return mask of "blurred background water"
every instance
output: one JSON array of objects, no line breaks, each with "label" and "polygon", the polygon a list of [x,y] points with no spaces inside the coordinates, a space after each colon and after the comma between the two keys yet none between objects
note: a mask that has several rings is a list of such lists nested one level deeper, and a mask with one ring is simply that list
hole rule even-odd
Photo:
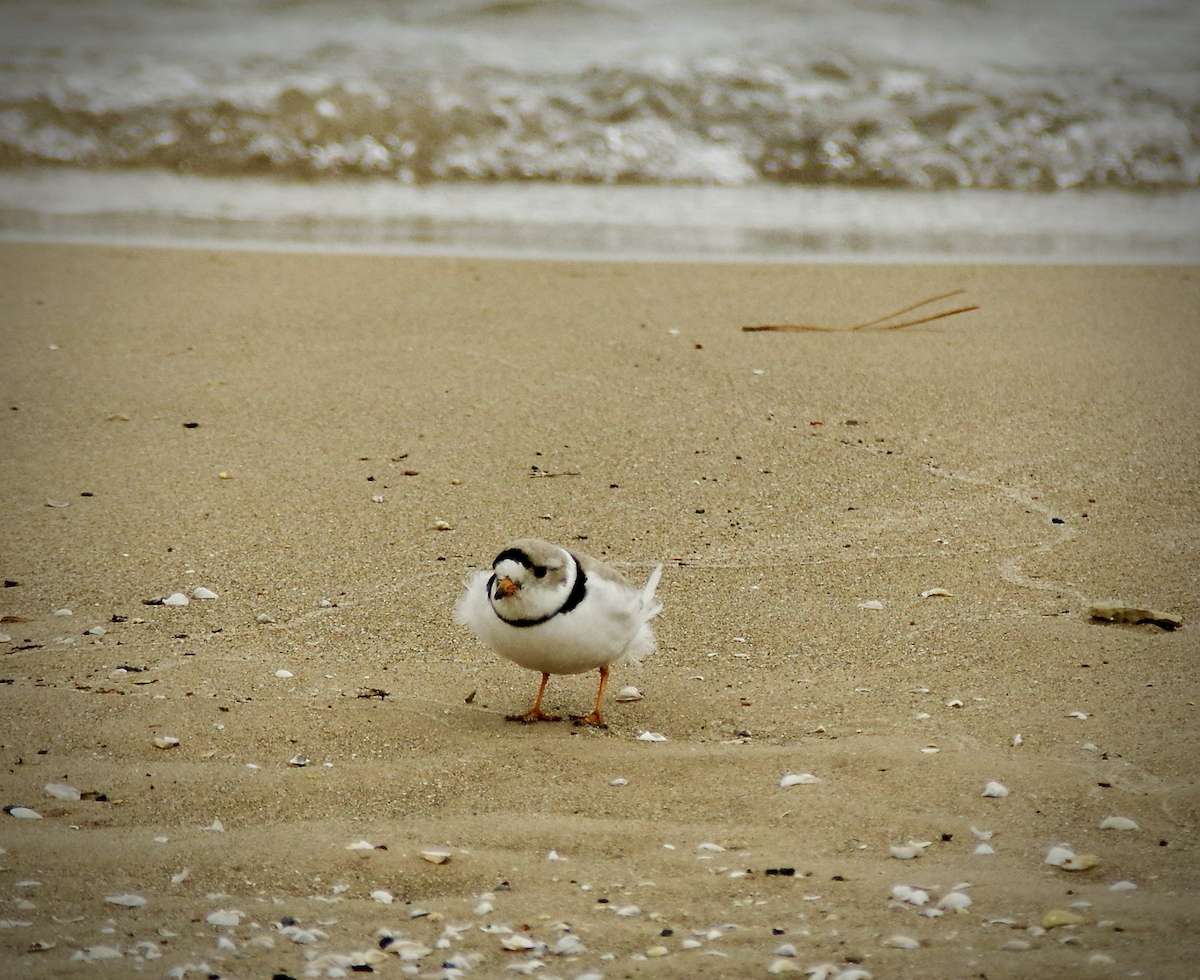
[{"label": "blurred background water", "polygon": [[1200,3],[1176,0],[497,0],[45,0],[0,3],[0,235],[11,238],[207,242],[252,246],[505,254],[752,258],[999,258],[1012,260],[1199,261],[1200,253]]}]

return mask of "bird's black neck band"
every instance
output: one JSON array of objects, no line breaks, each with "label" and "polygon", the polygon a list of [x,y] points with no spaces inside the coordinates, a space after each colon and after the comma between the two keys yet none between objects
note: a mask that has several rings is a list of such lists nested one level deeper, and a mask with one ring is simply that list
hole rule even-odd
[{"label": "bird's black neck band", "polygon": [[[539,625],[557,616],[569,613],[579,605],[586,596],[586,576],[575,555],[570,556],[575,568],[575,580],[571,591],[562,605],[557,609],[543,616],[527,618],[508,618],[501,614],[492,600],[492,591],[495,581],[495,573],[490,577],[487,584],[487,591],[490,603],[498,618],[510,626],[521,628]],[[501,557],[515,557],[512,555],[505,555]]]}]

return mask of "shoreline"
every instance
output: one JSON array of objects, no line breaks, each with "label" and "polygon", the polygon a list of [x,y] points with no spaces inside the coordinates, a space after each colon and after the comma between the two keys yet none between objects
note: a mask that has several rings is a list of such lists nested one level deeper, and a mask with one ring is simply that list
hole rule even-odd
[{"label": "shoreline", "polygon": [[755,184],[738,187],[463,182],[412,186],[380,178],[336,182],[200,177],[157,171],[0,170],[0,240],[343,253],[612,261],[797,262],[1156,264],[1200,263],[1200,191],[1150,192],[1104,190],[1043,193],[965,189],[938,191]]}]

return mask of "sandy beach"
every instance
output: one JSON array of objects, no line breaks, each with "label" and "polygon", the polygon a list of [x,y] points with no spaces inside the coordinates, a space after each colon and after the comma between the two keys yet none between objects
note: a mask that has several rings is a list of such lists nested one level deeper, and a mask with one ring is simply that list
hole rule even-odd
[{"label": "sandy beach", "polygon": [[[1200,750],[1196,624],[1200,613],[1200,270],[1185,266],[636,264],[382,257],[0,244],[0,507],[0,760],[0,895],[0,973],[15,978],[347,976],[689,978],[804,976],[830,978],[1200,978]],[[538,677],[492,655],[449,618],[463,579],[512,539],[534,535],[609,561],[639,583],[661,562],[659,651],[640,668],[615,669],[604,730],[505,722],[532,702]],[[897,330],[743,333],[746,324],[850,325],[961,288],[940,306],[980,309]],[[1183,617],[1180,629],[1094,621],[1088,607],[1111,600]],[[553,677],[547,704],[566,713],[589,709],[595,676]],[[203,587],[217,596],[177,606],[144,603]],[[1076,851],[1078,872],[1043,862],[1056,844]],[[1115,815],[1136,828],[1100,828]],[[645,697],[615,701],[626,684]]]}]

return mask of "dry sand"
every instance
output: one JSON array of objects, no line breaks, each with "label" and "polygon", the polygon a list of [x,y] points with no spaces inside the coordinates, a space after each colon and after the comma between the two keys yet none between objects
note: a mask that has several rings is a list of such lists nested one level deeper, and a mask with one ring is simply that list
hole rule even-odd
[{"label": "dry sand", "polygon": [[[432,947],[448,924],[469,928],[411,966],[389,954],[378,975],[439,977],[454,953],[482,953],[467,978],[509,977],[528,958],[477,927],[497,923],[552,945],[566,922],[587,948],[573,958],[546,954],[538,977],[765,977],[780,943],[794,943],[799,971],[825,963],[886,978],[1200,977],[1200,747],[1197,730],[1200,271],[1183,267],[667,265],[321,256],[8,244],[0,247],[2,599],[0,694],[3,804],[35,808],[42,820],[0,815],[0,973],[9,978],[328,975],[326,954],[378,949],[380,927]],[[637,580],[662,562],[660,651],[641,668],[616,670],[612,690],[635,683],[645,699],[607,705],[608,731],[504,722],[531,702],[537,677],[489,654],[448,619],[461,579],[511,539],[534,534],[608,559]],[[893,332],[745,334],[741,325],[773,322],[854,323],[955,287],[981,310]],[[1099,624],[1085,609],[1110,598],[1182,614],[1184,628]],[[894,884],[926,887],[932,900],[965,882],[972,906],[934,918],[889,899]],[[547,703],[569,712],[589,706],[595,677],[554,678]],[[1060,842],[1100,858],[1094,869],[1069,873],[1041,861]],[[200,586],[220,596],[174,609],[141,601]],[[1074,909],[1083,924],[1030,932],[1053,909]],[[328,935],[304,946],[279,929],[290,920]],[[992,856],[977,855],[972,828],[994,831]],[[896,860],[889,847],[930,841],[916,860]],[[1097,829],[1112,814],[1135,819],[1139,830]],[[84,800],[51,798],[48,783],[76,786]],[[220,908],[242,913],[234,928],[205,921]],[[814,773],[820,783],[780,788],[786,773]],[[134,909],[105,902],[125,892],[146,899]],[[1005,799],[981,796],[989,779],[1012,790]],[[441,866],[418,856],[431,847],[452,854]],[[490,891],[494,913],[473,912]]]}]

